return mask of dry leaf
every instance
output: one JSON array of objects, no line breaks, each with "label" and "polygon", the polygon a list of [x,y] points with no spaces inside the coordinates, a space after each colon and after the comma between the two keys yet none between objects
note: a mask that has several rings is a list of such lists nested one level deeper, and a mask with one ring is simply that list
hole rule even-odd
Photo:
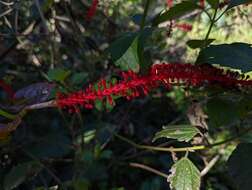
[{"label": "dry leaf", "polygon": [[191,125],[203,128],[204,129],[208,129],[208,126],[206,121],[208,117],[204,112],[200,103],[198,102],[193,102],[192,104],[187,111],[187,116],[191,124]]}]

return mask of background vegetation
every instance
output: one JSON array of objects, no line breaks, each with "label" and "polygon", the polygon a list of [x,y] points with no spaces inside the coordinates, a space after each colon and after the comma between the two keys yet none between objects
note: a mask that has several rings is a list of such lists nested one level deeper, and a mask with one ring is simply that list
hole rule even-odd
[{"label": "background vegetation", "polygon": [[[248,0],[229,0],[221,9],[219,5],[224,1],[208,0],[203,7],[196,1],[173,1],[173,7],[168,7],[167,2],[163,0],[100,0],[95,15],[87,20],[87,13],[92,4],[92,0],[2,0],[0,4],[0,76],[1,96],[0,113],[1,117],[0,132],[1,142],[0,157],[0,189],[9,190],[13,189],[22,190],[70,189],[77,190],[93,189],[98,190],[157,190],[161,189],[194,190],[199,189],[199,179],[201,170],[201,189],[212,190],[251,190],[252,160],[251,110],[252,106],[251,89],[243,87],[230,89],[205,85],[199,88],[177,86],[168,91],[164,88],[156,89],[147,96],[128,101],[124,99],[117,99],[115,107],[97,100],[94,109],[90,110],[82,108],[80,113],[69,113],[66,109],[48,108],[26,111],[25,107],[55,99],[57,91],[68,93],[84,88],[101,78],[118,78],[117,73],[121,70],[130,70],[145,75],[152,64],[161,62],[198,64],[207,63],[226,67],[249,75],[252,70],[252,7]],[[162,147],[193,147],[210,146],[198,151],[192,152],[186,148],[181,152],[172,151],[158,152],[141,148],[139,144]],[[162,130],[163,125],[172,130],[162,135],[166,137],[152,142],[155,135]],[[177,134],[181,129],[185,136],[181,141],[181,134]],[[190,134],[184,134],[187,128]],[[185,173],[189,167],[191,173]],[[208,57],[216,57],[212,61]]]}]

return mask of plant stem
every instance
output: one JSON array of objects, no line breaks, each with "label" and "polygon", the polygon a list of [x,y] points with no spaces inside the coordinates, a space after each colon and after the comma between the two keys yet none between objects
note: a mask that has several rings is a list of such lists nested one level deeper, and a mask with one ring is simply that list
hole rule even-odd
[{"label": "plant stem", "polygon": [[236,136],[213,144],[207,145],[202,145],[187,147],[178,148],[170,147],[166,148],[168,147],[153,146],[141,145],[134,142],[127,138],[115,133],[108,128],[107,128],[111,133],[119,139],[135,147],[135,148],[148,150],[150,151],[154,151],[171,152],[193,152],[197,150],[200,150],[209,149],[213,147],[217,146],[231,142],[236,139],[240,137],[248,132],[252,130],[252,128],[250,128],[248,129]]},{"label": "plant stem", "polygon": [[133,167],[138,168],[151,172],[167,179],[167,178],[170,176],[166,174],[155,169],[145,165],[137,163],[130,163],[130,166]]},{"label": "plant stem", "polygon": [[202,177],[206,175],[211,169],[219,160],[220,159],[220,155],[218,155],[214,157],[206,166],[201,172],[200,175]]},{"label": "plant stem", "polygon": [[216,22],[226,13],[228,9],[226,9],[219,15],[220,16],[216,18],[215,21]]},{"label": "plant stem", "polygon": [[197,146],[188,147],[178,148],[169,147],[169,148],[162,147],[148,146],[142,145],[137,146],[142,149],[152,150],[156,151],[171,152],[194,152],[196,150],[201,150],[207,148],[203,145]]},{"label": "plant stem", "polygon": [[138,144],[122,136],[115,133],[113,133],[115,136],[123,141],[128,142],[126,143],[130,144],[136,148],[140,149],[144,149],[152,151],[156,151],[169,152],[194,152],[196,150],[202,150],[206,148],[207,147],[203,145],[197,146],[187,147],[179,148],[167,147],[169,148],[163,147],[150,146],[142,145]]},{"label": "plant stem", "polygon": [[218,9],[219,8],[215,8],[213,18],[209,21],[211,21],[211,24],[210,25],[207,33],[204,42],[205,40],[204,47],[206,47],[207,46],[207,42],[209,38],[209,36],[214,25],[216,21],[217,20],[215,20],[217,15]]},{"label": "plant stem", "polygon": [[141,24],[140,27],[141,31],[144,29],[146,21],[147,14],[150,6],[150,1],[152,0],[146,0],[145,6],[144,9],[144,13],[141,20]]},{"label": "plant stem", "polygon": [[15,119],[16,115],[9,113],[1,109],[0,110],[0,115],[5,117],[6,118],[11,119],[11,120]]}]

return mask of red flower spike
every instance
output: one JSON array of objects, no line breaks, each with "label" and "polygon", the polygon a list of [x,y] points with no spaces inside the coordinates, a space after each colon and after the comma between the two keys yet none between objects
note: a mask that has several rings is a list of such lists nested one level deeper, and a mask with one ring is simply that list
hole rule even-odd
[{"label": "red flower spike", "polygon": [[167,4],[168,8],[171,8],[173,5],[173,0],[167,0]]},{"label": "red flower spike", "polygon": [[146,75],[142,76],[136,74],[131,71],[121,73],[122,79],[114,84],[110,82],[108,86],[106,81],[102,78],[98,83],[98,92],[91,84],[87,89],[83,91],[76,92],[68,95],[57,94],[57,102],[59,107],[64,108],[70,108],[70,111],[74,106],[81,105],[87,109],[92,109],[94,104],[96,100],[107,101],[110,105],[114,105],[114,101],[112,96],[119,96],[124,97],[128,100],[138,97],[142,95],[147,95],[151,90],[163,85],[169,90],[172,86],[177,85],[193,86],[196,87],[207,84],[210,85],[219,85],[223,87],[246,86],[252,86],[252,80],[247,80],[248,78],[236,72],[229,71],[225,72],[223,69],[219,69],[209,65],[201,65],[179,64],[156,64],[151,67],[150,72]]},{"label": "red flower spike", "polygon": [[192,25],[185,23],[181,23],[183,24],[175,24],[174,28],[175,27],[178,28],[186,32],[193,30],[192,29]]},{"label": "red flower spike", "polygon": [[88,10],[86,15],[85,18],[86,21],[91,21],[95,14],[99,3],[99,0],[93,0],[92,4]]}]

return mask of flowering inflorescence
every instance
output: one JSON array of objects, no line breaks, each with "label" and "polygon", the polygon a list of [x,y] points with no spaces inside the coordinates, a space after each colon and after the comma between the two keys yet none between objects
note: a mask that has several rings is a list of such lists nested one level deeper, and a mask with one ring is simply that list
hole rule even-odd
[{"label": "flowering inflorescence", "polygon": [[93,0],[91,5],[86,14],[85,20],[87,21],[91,21],[95,14],[99,3],[99,0]]},{"label": "flowering inflorescence", "polygon": [[192,30],[192,25],[190,24],[184,23],[180,23],[182,24],[175,24],[174,27],[178,28],[183,31],[186,32],[188,32]]},{"label": "flowering inflorescence", "polygon": [[122,79],[114,83],[106,81],[105,79],[101,79],[96,85],[89,85],[86,89],[66,95],[59,93],[57,96],[57,105],[62,108],[72,108],[79,105],[83,106],[88,109],[92,109],[94,105],[95,101],[99,100],[108,102],[109,104],[113,105],[114,101],[113,97],[117,96],[124,97],[129,100],[138,97],[142,95],[146,95],[153,89],[158,87],[162,85],[169,89],[174,85],[197,86],[205,85],[206,84],[211,85],[218,84],[224,87],[239,86],[252,86],[252,80],[249,80],[243,76],[236,72],[229,71],[225,71],[221,69],[208,65],[175,64],[154,64],[151,68],[148,74],[144,75],[139,75],[131,71],[121,73]]}]

